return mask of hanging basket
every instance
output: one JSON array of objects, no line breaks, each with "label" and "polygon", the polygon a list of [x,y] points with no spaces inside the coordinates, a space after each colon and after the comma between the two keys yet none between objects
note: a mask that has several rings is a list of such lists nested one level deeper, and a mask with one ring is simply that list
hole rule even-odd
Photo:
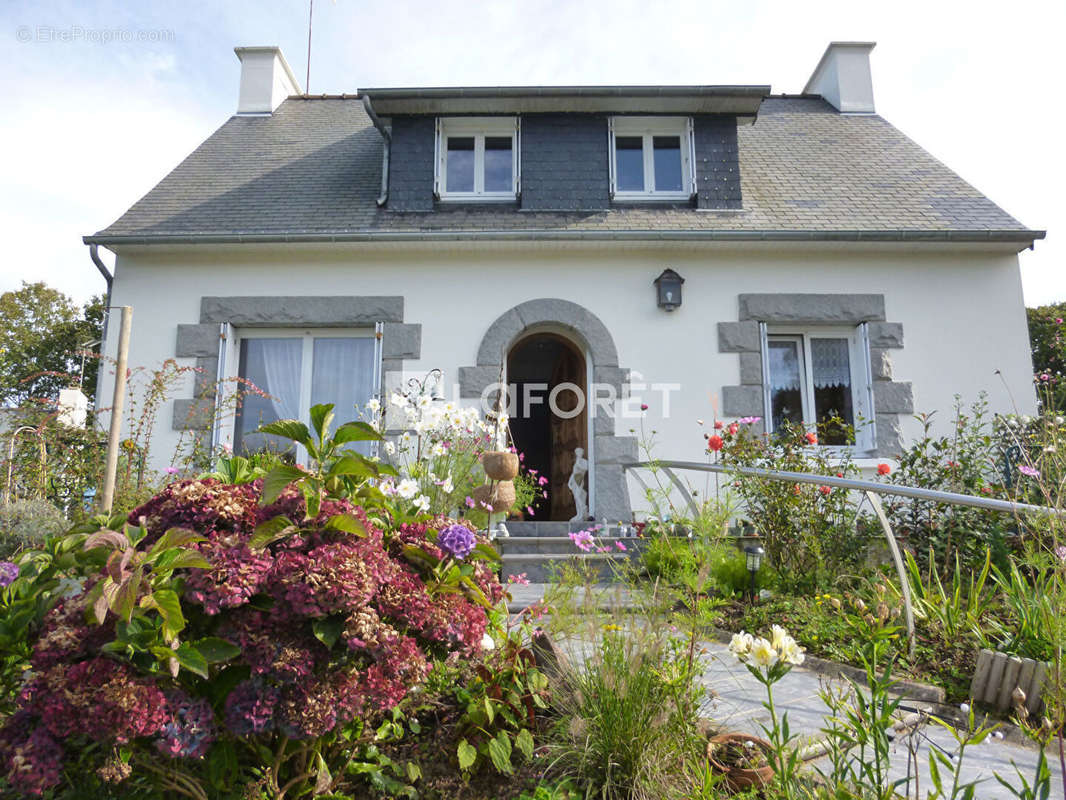
[{"label": "hanging basket", "polygon": [[514,505],[516,498],[516,493],[514,485],[510,480],[497,482],[493,485],[488,484],[477,487],[473,492],[472,496],[478,508],[483,508],[482,503],[487,503],[491,505],[493,513],[501,513],[509,511]]},{"label": "hanging basket", "polygon": [[[758,737],[742,733],[724,733],[709,738],[706,751],[708,761],[713,770],[725,776],[727,784],[735,791],[753,787],[764,787],[772,782],[774,775],[773,766],[768,762],[772,749],[770,742]],[[768,763],[759,767],[746,767],[731,763],[735,759],[729,758],[731,754],[742,753],[750,749],[757,750]]]},{"label": "hanging basket", "polygon": [[489,451],[482,454],[482,463],[486,476],[492,481],[511,481],[517,476],[519,468],[519,459],[516,453],[508,451]]}]

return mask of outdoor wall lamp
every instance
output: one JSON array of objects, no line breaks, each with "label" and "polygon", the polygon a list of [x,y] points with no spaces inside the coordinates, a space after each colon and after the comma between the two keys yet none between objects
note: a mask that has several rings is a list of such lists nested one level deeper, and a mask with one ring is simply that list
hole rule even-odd
[{"label": "outdoor wall lamp", "polygon": [[672,269],[667,268],[654,281],[657,293],[657,303],[659,307],[669,312],[673,311],[681,305],[682,299],[682,285],[685,279]]},{"label": "outdoor wall lamp", "polygon": [[751,597],[753,601],[756,597],[756,577],[762,561],[765,552],[764,548],[758,545],[749,545],[744,548],[746,559],[746,565],[750,575]]}]

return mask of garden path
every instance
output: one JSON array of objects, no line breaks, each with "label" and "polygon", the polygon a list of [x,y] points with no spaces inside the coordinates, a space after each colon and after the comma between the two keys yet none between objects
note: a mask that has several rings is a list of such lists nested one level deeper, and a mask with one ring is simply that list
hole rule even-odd
[{"label": "garden path", "polygon": [[[761,724],[768,723],[768,713],[764,707],[765,689],[729,652],[725,644],[715,641],[700,642],[701,659],[704,667],[701,681],[714,695],[705,705],[705,715],[725,728],[762,735]],[[1015,797],[997,782],[992,774],[997,772],[1013,783],[1018,783],[1013,764],[1031,781],[1039,757],[1037,751],[1026,746],[989,737],[986,743],[969,748],[963,761],[961,781],[981,780],[975,795],[983,800],[1010,800]],[[801,667],[792,670],[775,688],[775,702],[780,713],[787,712],[791,730],[807,743],[822,739],[820,730],[825,723],[826,708],[818,694],[825,676]],[[935,725],[924,727],[917,750],[917,762],[920,766],[919,785],[922,798],[932,785],[928,770],[931,747],[939,747],[950,754],[957,747],[949,732]],[[512,587],[512,611],[517,611],[544,597],[546,583]],[[592,641],[571,637],[558,644],[575,667],[583,663],[593,649]],[[903,736],[894,743],[890,758],[890,774],[897,779],[908,777],[908,748]],[[1062,785],[1057,759],[1049,752],[1053,777],[1052,797]],[[925,704],[903,700],[904,706],[921,707]],[[823,758],[809,763],[827,768]],[[913,783],[908,796],[916,796]],[[910,774],[916,772],[912,764]]]}]

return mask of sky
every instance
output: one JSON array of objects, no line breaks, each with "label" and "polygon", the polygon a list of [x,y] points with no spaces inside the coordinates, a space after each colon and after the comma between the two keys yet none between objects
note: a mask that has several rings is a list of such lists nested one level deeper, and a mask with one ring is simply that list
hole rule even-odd
[{"label": "sky", "polygon": [[[871,58],[877,111],[1031,229],[1048,229],[1048,237],[1020,256],[1024,293],[1028,306],[1066,300],[1066,149],[1062,145],[1062,103],[1057,100],[1066,70],[1062,33],[1066,28],[1066,3],[1061,0],[998,2],[849,2],[590,0],[501,0],[494,2],[443,0],[316,0],[314,10],[310,92],[354,92],[360,86],[635,84],[771,84],[775,93],[801,91],[829,40],[877,41]],[[0,85],[5,108],[0,126],[0,232],[6,253],[0,291],[18,287],[21,281],[43,280],[82,301],[105,287],[80,237],[105,227],[151,188],[235,111],[240,67],[233,46],[279,44],[303,84],[307,61],[308,0],[54,0],[5,0],[0,6],[0,61],[8,77]]]}]

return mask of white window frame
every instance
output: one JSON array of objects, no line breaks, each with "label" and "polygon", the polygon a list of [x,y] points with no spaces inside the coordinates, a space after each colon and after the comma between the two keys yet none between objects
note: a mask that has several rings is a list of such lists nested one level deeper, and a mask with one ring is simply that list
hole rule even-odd
[{"label": "white window frame", "polygon": [[[315,338],[375,338],[375,348],[371,395],[380,399],[381,387],[381,339],[380,324],[375,328],[367,327],[350,328],[284,327],[229,328],[229,340],[224,349],[220,349],[220,355],[225,354],[220,360],[220,378],[227,378],[225,385],[236,386],[236,379],[240,378],[240,362],[241,342],[248,339],[277,338],[303,339],[301,362],[299,421],[309,424],[314,342]],[[220,432],[221,443],[231,448],[235,447],[237,414],[232,413]],[[307,455],[302,446],[296,446],[297,456],[301,461],[306,461]],[[348,422],[351,417],[344,418],[344,410],[334,409],[340,418],[338,422]],[[229,394],[236,390],[230,389]]]},{"label": "white window frame", "polygon": [[[696,194],[695,165],[693,122],[691,117],[620,116],[609,118],[609,165],[611,198],[617,200],[687,200]],[[680,136],[681,142],[682,191],[658,191],[654,188],[655,180],[653,140],[655,136]],[[618,136],[629,137],[641,137],[643,141],[644,191],[620,191],[617,187],[617,167],[616,140]]]},{"label": "white window frame", "polygon": [[[763,323],[760,328],[764,381],[764,417],[766,432],[773,433],[773,425],[768,342],[773,339],[797,341],[799,345],[799,364],[803,389],[801,396],[804,425],[811,430],[815,429],[813,375],[808,365],[812,363],[810,345],[811,338],[847,338],[849,346],[849,362],[851,377],[853,424],[855,431],[855,444],[849,447],[855,452],[863,453],[873,452],[876,448],[876,434],[874,426],[874,409],[867,327],[865,323],[855,326],[825,326],[767,325]],[[845,449],[835,445],[833,449]]]},{"label": "white window frame", "polygon": [[[517,117],[457,117],[453,118],[438,118],[436,122],[434,191],[437,198],[443,202],[514,202],[520,193],[520,125]],[[512,144],[512,186],[510,191],[496,192],[484,191],[484,169],[485,137],[510,137]],[[474,188],[473,192],[449,191],[447,187],[447,160],[448,154],[447,141],[449,137],[474,138]]]}]

